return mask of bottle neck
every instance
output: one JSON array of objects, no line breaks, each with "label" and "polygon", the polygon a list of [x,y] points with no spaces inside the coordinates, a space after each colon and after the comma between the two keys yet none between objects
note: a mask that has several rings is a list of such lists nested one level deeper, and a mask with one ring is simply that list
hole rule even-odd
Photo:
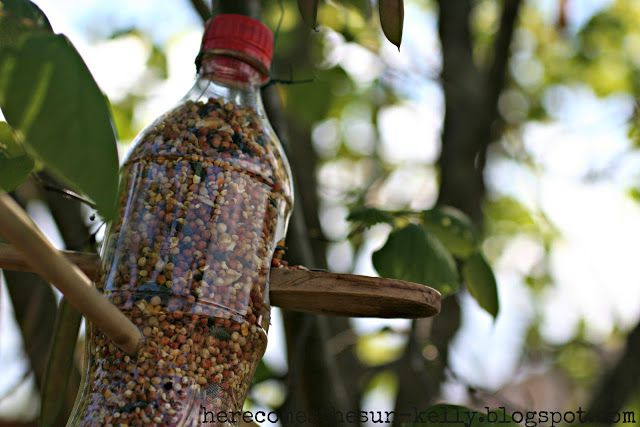
[{"label": "bottle neck", "polygon": [[259,91],[261,85],[265,83],[269,76],[261,73],[259,69],[245,60],[235,57],[222,54],[217,54],[205,52],[202,60],[199,75],[199,79],[208,80],[220,85],[239,90]]},{"label": "bottle neck", "polygon": [[201,61],[198,77],[193,87],[182,100],[201,101],[206,101],[211,98],[218,98],[230,101],[237,105],[254,109],[261,116],[266,117],[261,97],[261,87],[269,77],[260,72],[257,68],[240,59],[228,56],[207,54]]}]

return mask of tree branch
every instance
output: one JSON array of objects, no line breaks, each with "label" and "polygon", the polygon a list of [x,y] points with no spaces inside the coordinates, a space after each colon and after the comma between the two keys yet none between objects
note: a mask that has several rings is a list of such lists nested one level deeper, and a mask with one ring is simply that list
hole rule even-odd
[{"label": "tree branch", "polygon": [[[480,129],[483,103],[482,74],[474,62],[470,26],[471,0],[439,0],[439,35],[442,48],[442,77],[445,100],[445,115],[441,138],[442,144],[441,154],[438,163],[440,170],[440,190],[438,203],[455,206],[468,214],[476,221],[482,217],[480,205],[484,194],[482,175],[475,167],[477,148],[476,136]],[[457,331],[460,322],[459,307],[455,298],[451,297],[444,300],[442,314],[430,325],[413,322],[412,329],[398,372],[400,386],[396,400],[395,413],[408,413],[415,407],[424,409],[438,398],[441,384],[445,379],[444,370],[447,365],[449,343]],[[427,363],[420,353],[430,334],[438,353],[438,358]],[[424,332],[424,326],[431,326],[431,331]],[[400,420],[395,420],[394,426],[401,425]]]},{"label": "tree branch", "polygon": [[640,364],[638,360],[640,356],[640,324],[639,322],[627,337],[625,350],[618,361],[605,375],[602,379],[598,388],[592,398],[587,411],[588,415],[608,414],[612,414],[620,411],[629,400],[633,393],[639,390],[640,378]]},{"label": "tree branch", "polygon": [[[486,149],[495,138],[493,125],[498,116],[497,103],[506,81],[506,72],[513,33],[522,0],[504,0],[500,27],[494,43],[493,60],[485,72],[474,63],[470,24],[472,0],[439,0],[439,33],[442,49],[442,85],[445,97],[445,115],[441,139],[442,149],[438,164],[440,171],[440,191],[437,204],[446,204],[459,208],[470,216],[476,224],[481,224],[483,219],[482,204],[485,197],[484,173]],[[425,407],[437,399],[441,383],[445,379],[444,370],[448,362],[448,347],[460,324],[460,308],[456,299],[451,297],[444,300],[440,316],[434,319],[427,336],[419,334],[415,324],[401,364],[399,375],[401,387],[396,400],[396,413],[406,412],[413,405]],[[421,358],[420,352],[428,337],[439,353],[437,359],[428,363]]]},{"label": "tree branch", "polygon": [[204,0],[190,0],[192,5],[194,9],[198,14],[202,20],[204,22],[205,22],[211,17],[212,13],[211,9],[208,7]]},{"label": "tree branch", "polygon": [[240,14],[250,16],[254,18],[258,18],[260,14],[260,0],[212,0],[212,15],[223,14],[221,13],[230,14]]},{"label": "tree branch", "polygon": [[484,134],[484,122],[482,118],[486,116],[484,97],[486,92],[483,87],[484,82],[482,72],[474,63],[470,29],[471,0],[439,0],[439,33],[442,49],[443,66],[442,71],[443,89],[445,97],[445,114],[442,135],[442,149],[438,163],[440,170],[440,191],[438,203],[457,207],[469,215],[475,222],[482,221],[481,202],[484,196],[484,185],[481,171],[476,166],[476,158],[480,144],[478,136]]},{"label": "tree branch", "polygon": [[[486,100],[487,110],[490,115],[487,119],[487,126],[491,127],[493,123],[499,116],[497,108],[499,97],[506,84],[507,68],[510,56],[510,48],[522,0],[504,0],[499,30],[494,42],[493,53],[493,60],[487,72],[487,89]],[[492,132],[486,142],[487,145],[494,139],[496,133]]]},{"label": "tree branch", "polygon": [[[289,387],[287,400],[281,409],[285,412],[292,410],[306,411],[335,409],[342,411],[359,411],[360,389],[357,380],[361,367],[353,352],[344,352],[338,355],[331,354],[326,344],[332,337],[350,327],[349,319],[342,317],[311,316],[299,313],[283,312],[289,355]],[[299,263],[318,268],[326,268],[326,248],[318,217],[318,199],[315,175],[316,167],[316,155],[311,143],[309,124],[294,120],[289,121],[285,113],[276,87],[263,88],[263,97],[269,118],[285,148],[295,177],[296,203],[287,239],[290,250],[288,256],[292,263]],[[296,47],[286,52],[286,56],[277,58],[282,62],[295,64],[300,67],[309,67],[311,39],[310,32],[306,27],[300,26],[295,30]],[[318,420],[318,425],[335,426],[331,419]]]}]

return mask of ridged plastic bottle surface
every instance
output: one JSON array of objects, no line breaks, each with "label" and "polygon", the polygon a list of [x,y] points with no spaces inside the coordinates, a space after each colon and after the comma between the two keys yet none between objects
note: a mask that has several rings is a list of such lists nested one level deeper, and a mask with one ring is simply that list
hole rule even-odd
[{"label": "ridged plastic bottle surface", "polygon": [[[69,426],[161,425],[192,426],[201,425],[206,412],[231,412],[241,410],[254,371],[265,350],[269,318],[268,284],[271,261],[276,245],[284,236],[292,203],[292,191],[289,167],[281,146],[264,114],[257,89],[236,88],[202,78],[181,104],[162,116],[140,134],[123,168],[118,218],[109,228],[103,250],[103,274],[96,286],[139,327],[145,338],[144,347],[136,358],[127,356],[99,331],[88,327],[86,369],[81,389]],[[208,425],[233,425],[229,423],[207,422]]]}]

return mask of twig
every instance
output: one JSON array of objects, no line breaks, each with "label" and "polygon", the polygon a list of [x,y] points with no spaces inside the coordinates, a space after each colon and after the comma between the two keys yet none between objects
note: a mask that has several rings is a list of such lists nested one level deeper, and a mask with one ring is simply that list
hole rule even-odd
[{"label": "twig", "polygon": [[211,17],[212,13],[210,9],[203,0],[191,0],[191,3],[194,8],[202,20],[204,22],[205,22]]},{"label": "twig", "polygon": [[62,194],[64,197],[78,201],[94,209],[98,209],[97,208],[96,204],[72,191],[68,189],[46,181],[42,180],[42,178],[37,175],[35,175],[36,178],[41,184],[45,190],[54,192]]},{"label": "twig", "polygon": [[284,79],[270,78],[270,80],[262,86],[262,89],[265,89],[274,84],[285,84],[289,85],[311,83],[315,81],[315,78],[311,78],[299,80],[294,80],[293,75],[293,67],[289,64],[289,79]]},{"label": "twig", "polygon": [[142,343],[142,335],[136,326],[120,311],[93,287],[90,279],[76,266],[69,261],[54,247],[34,224],[27,215],[8,194],[2,193],[0,197],[0,236],[12,243],[25,259],[28,265],[59,289],[67,298],[71,304],[84,314],[97,328],[101,330],[119,347],[131,355],[135,355]]},{"label": "twig", "polygon": [[[485,126],[490,126],[494,119],[499,117],[497,106],[499,96],[504,88],[507,74],[507,67],[510,56],[510,48],[514,34],[514,30],[522,2],[522,0],[504,0],[499,30],[494,42],[493,51],[493,60],[486,74],[487,94],[485,100],[487,108],[488,122]],[[493,139],[486,140],[484,144],[489,144]]]},{"label": "twig", "polygon": [[281,79],[276,79],[272,78],[266,83],[262,86],[262,88],[266,88],[272,85],[277,84],[293,85],[294,84],[302,84],[311,83],[315,81],[315,79],[313,78],[299,80]]}]

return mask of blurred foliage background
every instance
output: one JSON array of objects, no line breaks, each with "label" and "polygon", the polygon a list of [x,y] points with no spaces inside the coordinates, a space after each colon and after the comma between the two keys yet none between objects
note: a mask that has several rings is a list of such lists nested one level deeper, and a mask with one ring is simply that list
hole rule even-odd
[{"label": "blurred foliage background", "polygon": [[[630,0],[406,0],[403,40],[400,50],[384,38],[377,21],[376,2],[336,0],[320,2],[317,32],[302,22],[296,1],[214,1],[214,12],[240,10],[259,15],[277,33],[273,77],[283,81],[263,90],[268,112],[287,148],[297,181],[297,207],[288,241],[290,262],[341,272],[384,275],[374,253],[384,246],[392,230],[435,206],[453,206],[473,221],[480,249],[495,272],[501,308],[495,321],[468,293],[470,275],[461,273],[461,290],[445,299],[439,317],[411,322],[333,318],[276,311],[268,350],[246,404],[248,408],[290,409],[393,410],[409,412],[443,401],[476,407],[505,406],[509,409],[640,410],[640,273],[636,257],[640,249],[640,127],[636,102],[640,89],[640,3]],[[181,98],[195,77],[194,62],[208,5],[198,2],[50,1],[37,1],[57,32],[64,32],[78,49],[110,103],[122,159],[137,131]],[[41,408],[54,415],[52,425],[64,425],[78,387],[82,345],[73,346],[80,318],[36,275],[4,271],[0,328],[0,425],[34,425]],[[60,248],[95,251],[103,230],[92,209],[51,190],[54,178],[43,169],[16,190],[17,197]],[[408,245],[382,255],[394,265],[423,263]],[[43,383],[47,362],[50,380]]]}]

